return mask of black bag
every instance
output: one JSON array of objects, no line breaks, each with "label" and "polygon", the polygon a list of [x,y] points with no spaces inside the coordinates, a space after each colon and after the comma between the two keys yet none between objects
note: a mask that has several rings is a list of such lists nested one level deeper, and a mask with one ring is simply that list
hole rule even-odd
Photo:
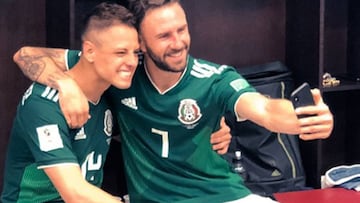
[{"label": "black bag", "polygon": [[[305,177],[299,147],[298,136],[270,132],[266,129],[250,121],[237,122],[234,116],[226,115],[226,122],[231,127],[232,139],[230,144],[228,153],[225,155],[225,159],[232,164],[235,157],[235,151],[241,151],[243,166],[245,169],[245,176],[244,178],[245,184],[253,193],[271,197],[273,193],[306,189],[305,184]],[[290,71],[280,62],[272,62],[266,64],[243,68],[239,68],[238,72],[252,84],[259,92],[272,98],[289,98],[290,94],[294,87]]]}]

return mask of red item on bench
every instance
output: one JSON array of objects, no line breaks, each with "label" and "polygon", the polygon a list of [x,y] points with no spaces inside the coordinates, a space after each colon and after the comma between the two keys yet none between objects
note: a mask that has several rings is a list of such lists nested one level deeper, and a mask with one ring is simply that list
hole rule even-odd
[{"label": "red item on bench", "polygon": [[327,188],[325,189],[319,189],[300,191],[289,192],[275,193],[274,196],[279,203],[360,203],[360,192],[355,191],[342,188]]}]

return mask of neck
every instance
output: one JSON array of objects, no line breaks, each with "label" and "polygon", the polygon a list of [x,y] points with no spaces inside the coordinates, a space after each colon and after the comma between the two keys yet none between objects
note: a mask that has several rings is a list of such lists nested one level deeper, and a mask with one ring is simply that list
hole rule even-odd
[{"label": "neck", "polygon": [[163,92],[169,89],[179,82],[183,73],[184,72],[175,72],[165,71],[157,67],[152,60],[146,57],[145,58],[145,68],[150,78],[156,87],[160,92]]},{"label": "neck", "polygon": [[94,71],[94,67],[93,69],[92,64],[90,64],[81,59],[80,60],[72,69],[68,71],[68,73],[74,80],[78,85],[89,101],[93,103],[97,103],[104,92],[110,85],[110,84],[106,82],[99,78],[97,74]]}]

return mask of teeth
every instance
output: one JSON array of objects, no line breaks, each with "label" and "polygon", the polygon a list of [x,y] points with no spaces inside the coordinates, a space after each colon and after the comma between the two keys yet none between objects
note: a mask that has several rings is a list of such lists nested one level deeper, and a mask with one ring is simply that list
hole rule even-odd
[{"label": "teeth", "polygon": [[120,71],[117,73],[121,76],[123,76],[127,77],[131,76],[132,72],[128,71]]},{"label": "teeth", "polygon": [[168,55],[175,57],[181,56],[182,52],[181,51],[174,53]]}]

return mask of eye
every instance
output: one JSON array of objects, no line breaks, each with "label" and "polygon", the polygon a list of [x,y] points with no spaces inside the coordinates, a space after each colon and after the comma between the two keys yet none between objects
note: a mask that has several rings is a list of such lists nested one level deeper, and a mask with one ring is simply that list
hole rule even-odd
[{"label": "eye", "polygon": [[118,56],[122,56],[126,55],[127,52],[125,51],[118,51],[114,53]]},{"label": "eye", "polygon": [[180,33],[183,33],[185,30],[185,28],[181,28],[177,31]]},{"label": "eye", "polygon": [[186,25],[178,29],[178,33],[183,33],[187,30],[187,26]]},{"label": "eye", "polygon": [[165,39],[169,37],[171,35],[168,33],[163,34],[159,35],[159,39]]}]

